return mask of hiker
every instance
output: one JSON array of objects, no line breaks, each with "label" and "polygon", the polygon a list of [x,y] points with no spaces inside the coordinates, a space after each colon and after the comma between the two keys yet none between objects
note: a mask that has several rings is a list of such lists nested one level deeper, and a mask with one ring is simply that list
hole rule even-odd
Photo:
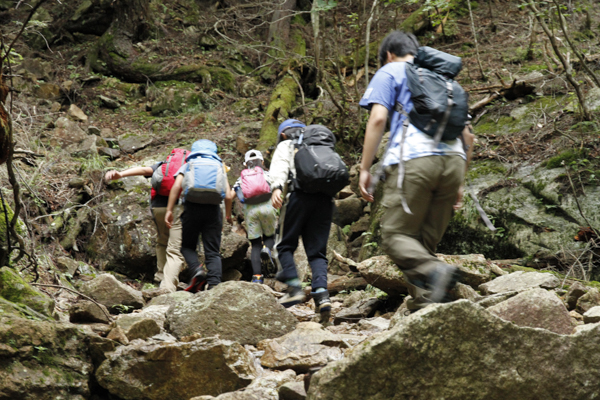
[{"label": "hiker", "polygon": [[[178,170],[169,196],[165,219],[166,226],[170,228],[176,225],[174,209],[181,192],[184,210],[181,215],[182,233],[181,251],[186,262],[191,278],[188,286],[185,290],[194,293],[200,290],[206,284],[210,290],[221,282],[222,268],[220,251],[223,222],[223,214],[221,208],[221,202],[225,199],[226,219],[231,223],[231,207],[233,196],[227,180],[226,171],[221,159],[217,154],[217,146],[211,141],[204,138],[193,143],[191,152],[186,159],[187,163]],[[198,259],[197,245],[201,233],[206,267],[202,266]]]},{"label": "hiker", "polygon": [[379,50],[379,57],[382,66],[375,74],[359,104],[371,112],[367,125],[360,169],[359,186],[363,199],[373,203],[373,178],[370,169],[389,117],[391,126],[388,150],[383,157],[382,163],[385,173],[385,183],[382,204],[384,211],[381,220],[382,248],[403,272],[410,285],[409,289],[412,299],[407,304],[410,311],[422,308],[431,303],[451,301],[448,294],[458,279],[458,269],[440,261],[435,255],[435,250],[449,223],[454,208],[461,205],[465,172],[472,152],[471,148],[474,138],[464,124],[459,128],[462,135],[457,139],[436,141],[433,137],[420,130],[411,122],[404,131],[404,124],[407,117],[402,110],[409,114],[413,108],[407,74],[419,50],[419,44],[413,34],[396,31],[391,33],[383,40]]},{"label": "hiker", "polygon": [[106,173],[105,178],[106,182],[130,176],[143,176],[148,178],[152,177],[153,186],[151,190],[151,211],[157,230],[156,254],[157,258],[157,271],[154,277],[155,282],[160,283],[160,287],[175,293],[179,280],[179,274],[184,268],[184,259],[180,251],[182,234],[182,227],[179,218],[183,210],[178,201],[174,204],[173,211],[176,221],[170,229],[165,225],[165,215],[167,210],[168,196],[176,173],[185,161],[186,150],[180,149],[174,149],[165,161],[159,162],[149,167],[135,167],[121,171],[111,170]]},{"label": "hiker", "polygon": [[[331,310],[331,303],[327,289],[327,243],[331,227],[333,211],[333,195],[348,183],[348,171],[332,148],[336,139],[328,128],[318,125],[305,126],[300,120],[288,119],[278,127],[278,143],[272,159],[270,173],[272,184],[272,205],[277,209],[281,209],[279,230],[275,245],[276,251],[275,259],[281,269],[275,278],[288,285],[287,293],[280,299],[280,303],[286,307],[303,302],[305,298],[294,260],[294,253],[301,235],[312,274],[312,290],[311,295],[314,300],[317,312],[323,315]],[[342,164],[332,171],[339,173],[339,177],[334,177],[325,186],[325,193],[322,187],[314,189],[304,173],[309,173],[319,165],[319,161],[333,165],[337,162]],[[326,146],[315,146],[330,152],[318,160],[313,160],[306,163],[299,156],[309,156],[310,149],[306,147],[314,138],[318,142],[322,140],[328,141]],[[341,187],[336,187],[335,180],[339,180]],[[304,164],[309,164],[308,171],[304,169]],[[323,154],[318,150],[312,154]]]},{"label": "hiker", "polygon": [[263,269],[266,274],[275,274],[276,268],[272,259],[272,252],[274,244],[277,221],[277,213],[271,202],[271,188],[269,182],[270,178],[268,172],[264,170],[264,160],[261,152],[257,150],[250,150],[245,153],[244,169],[233,187],[235,193],[243,204],[244,215],[246,224],[247,236],[251,243],[251,261],[253,272],[252,283],[264,283]]}]

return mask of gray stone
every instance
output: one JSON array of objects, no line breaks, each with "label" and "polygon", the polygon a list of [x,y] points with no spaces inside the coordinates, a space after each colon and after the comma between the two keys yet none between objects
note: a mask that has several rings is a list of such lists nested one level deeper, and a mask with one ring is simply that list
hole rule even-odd
[{"label": "gray stone", "polygon": [[86,122],[88,121],[88,117],[77,105],[73,104],[71,104],[67,112],[68,117],[73,120],[75,121],[82,122]]},{"label": "gray stone", "polygon": [[98,148],[98,152],[101,156],[105,156],[109,158],[110,160],[114,160],[120,157],[121,153],[120,150],[107,147],[103,146],[105,147],[102,147]]},{"label": "gray stone", "polygon": [[161,329],[158,323],[153,319],[137,315],[123,315],[116,321],[116,325],[121,328],[129,341],[132,341],[136,339],[140,339],[144,340],[160,333]]},{"label": "gray stone", "polygon": [[315,322],[302,322],[297,325],[295,330],[279,338],[263,341],[259,343],[258,348],[264,350],[264,354],[261,358],[261,364],[266,367],[279,370],[291,369],[299,373],[303,373],[308,372],[310,368],[317,367],[325,365],[329,362],[342,358],[343,352],[340,345],[342,341],[338,336],[326,330],[319,324]]},{"label": "gray stone", "polygon": [[84,294],[92,298],[105,306],[110,310],[114,312],[119,312],[122,306],[131,307],[135,309],[142,308],[144,304],[142,293],[118,281],[113,275],[107,274],[103,274],[90,281],[83,284],[80,290]]},{"label": "gray stone", "polygon": [[248,138],[244,136],[238,136],[236,140],[236,149],[241,155],[245,155],[246,152],[250,150],[250,147],[251,139]]},{"label": "gray stone", "polygon": [[192,297],[192,293],[184,291],[177,291],[175,292],[158,296],[152,299],[148,305],[149,306],[167,305],[170,306],[177,303],[188,299]]},{"label": "gray stone", "polygon": [[336,313],[334,319],[334,324],[337,325],[341,324],[343,322],[355,323],[364,318],[370,317],[374,314],[381,302],[378,298],[370,298],[365,301],[362,301],[350,308],[345,308]]},{"label": "gray stone", "polygon": [[375,331],[377,332],[387,330],[390,326],[390,320],[385,318],[379,317],[374,318],[366,319],[359,321],[358,325],[361,330]]},{"label": "gray stone", "polygon": [[129,134],[122,137],[120,137],[118,142],[120,150],[126,153],[133,153],[143,149],[149,145],[152,141],[152,138],[149,136],[140,136],[133,134]]},{"label": "gray stone", "polygon": [[344,274],[351,271],[346,264],[338,262],[334,255],[334,251],[344,257],[348,257],[348,250],[346,242],[346,238],[342,230],[342,228],[337,225],[332,223],[328,240],[326,256],[328,261],[328,272],[332,274]]},{"label": "gray stone", "polygon": [[254,378],[257,372],[254,366],[251,354],[239,344],[234,342],[215,338],[207,338],[185,343],[167,343],[151,341],[137,341],[127,346],[120,347],[101,364],[96,373],[96,377],[100,385],[108,390],[111,394],[127,399],[153,399],[188,400],[192,397],[206,395],[216,396],[221,393],[234,391],[247,386]]},{"label": "gray stone", "polygon": [[279,400],[302,400],[306,399],[306,391],[304,387],[304,382],[290,382],[281,386],[278,391],[279,395]]},{"label": "gray stone", "polygon": [[573,325],[571,321],[571,317],[563,302],[553,293],[543,289],[530,289],[507,300],[489,308],[486,310],[503,319],[524,327],[542,328],[560,334],[567,335],[573,333]]},{"label": "gray stone", "polygon": [[485,308],[491,307],[504,301],[518,294],[518,292],[514,291],[510,291],[508,292],[504,292],[492,295],[480,297],[479,299],[475,300],[479,305]]},{"label": "gray stone", "polygon": [[342,200],[350,197],[354,195],[356,195],[355,194],[350,185],[348,185],[339,192],[338,193],[338,199]]},{"label": "gray stone", "polygon": [[358,269],[362,277],[371,285],[385,292],[392,297],[403,295],[408,293],[407,287],[407,283],[403,274],[396,264],[387,256],[376,256],[363,261],[358,265]]},{"label": "gray stone", "polygon": [[110,109],[117,109],[121,106],[120,105],[119,101],[115,100],[103,95],[99,95],[98,97],[101,101],[103,106]]},{"label": "gray stone", "polygon": [[364,205],[362,200],[355,196],[340,200],[335,200],[335,205],[336,207],[334,212],[333,221],[335,223],[341,227],[348,225],[357,220],[361,217],[363,210]]},{"label": "gray stone", "polygon": [[510,291],[517,291],[519,292],[535,288],[553,289],[560,285],[560,280],[553,275],[548,273],[530,272],[517,271],[513,273],[499,277],[489,282],[483,284],[479,286],[479,290],[486,294],[495,294]]},{"label": "gray stone", "polygon": [[233,269],[229,269],[231,270],[228,270],[223,273],[222,280],[223,282],[228,281],[237,281],[241,280],[242,276],[242,274],[239,270]]},{"label": "gray stone", "polygon": [[225,340],[234,340],[242,344],[255,344],[264,339],[278,337],[294,329],[296,320],[291,313],[277,303],[276,299],[261,285],[254,284],[247,282],[236,282],[232,281],[222,283],[209,291],[199,292],[191,298],[178,303],[172,306],[167,313],[167,330],[178,338],[198,333],[204,337],[218,335]]},{"label": "gray stone", "polygon": [[455,287],[453,291],[454,297],[457,299],[466,299],[470,301],[475,302],[483,298],[477,293],[471,286],[458,282]]},{"label": "gray stone", "polygon": [[586,324],[592,323],[596,323],[600,322],[600,306],[596,306],[591,308],[583,314],[583,319]]},{"label": "gray stone", "polygon": [[57,257],[55,262],[57,266],[61,272],[67,273],[73,276],[76,274],[80,266],[80,262],[68,257],[60,256],[62,257]]},{"label": "gray stone", "polygon": [[51,100],[58,100],[61,96],[61,91],[59,86],[55,84],[49,83],[37,83],[33,88],[33,95],[38,98],[42,99]]},{"label": "gray stone", "polygon": [[101,129],[95,126],[91,125],[89,126],[88,127],[88,134],[92,135],[101,136]]},{"label": "gray stone", "polygon": [[448,264],[458,267],[461,273],[461,282],[476,288],[480,285],[495,278],[495,274],[491,273],[491,264],[482,254],[456,255],[449,255],[437,254],[437,258]]},{"label": "gray stone", "polygon": [[559,335],[546,330],[520,327],[496,317],[477,305],[465,300],[460,300],[451,303],[432,305],[399,321],[393,329],[373,335],[364,345],[357,346],[343,359],[329,364],[312,376],[307,398],[311,400],[406,399],[452,399],[489,400],[553,398],[560,399],[593,398],[599,392],[595,382],[600,381],[600,353],[596,350],[600,344],[600,326],[572,335]]},{"label": "gray stone", "polygon": [[60,146],[64,148],[72,144],[78,143],[86,139],[88,135],[81,129],[77,123],[64,117],[59,117],[55,123],[55,128],[52,135],[51,134],[50,143],[54,146]]},{"label": "gray stone", "polygon": [[578,299],[577,303],[576,310],[582,314],[583,314],[592,308],[600,305],[600,293],[597,288],[592,288],[585,294]]},{"label": "gray stone", "polygon": [[103,139],[97,136],[93,135],[88,135],[84,140],[77,144],[72,145],[67,149],[70,153],[72,157],[89,158],[94,156],[98,154],[98,147],[105,147],[106,143]]},{"label": "gray stone", "polygon": [[110,324],[108,309],[103,305],[94,303],[88,300],[81,300],[72,305],[69,311],[69,321],[75,323],[92,323],[97,322],[106,324]]},{"label": "gray stone", "polygon": [[570,310],[574,310],[577,306],[577,302],[581,296],[583,296],[588,290],[579,282],[575,281],[569,288],[566,297],[566,302]]}]

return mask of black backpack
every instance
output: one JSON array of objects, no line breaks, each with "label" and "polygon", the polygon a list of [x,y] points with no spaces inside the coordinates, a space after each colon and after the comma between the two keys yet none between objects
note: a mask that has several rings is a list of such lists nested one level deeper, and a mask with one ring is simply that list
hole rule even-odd
[{"label": "black backpack", "polygon": [[[410,90],[413,109],[407,114],[411,124],[428,135],[434,137],[437,144],[440,140],[453,140],[460,136],[468,120],[468,95],[460,85],[452,79],[461,71],[462,63],[460,58],[429,47],[420,47],[413,63],[406,63],[406,71],[408,86]],[[396,108],[398,112],[403,112],[401,104],[397,103]]]},{"label": "black backpack", "polygon": [[322,193],[334,196],[349,183],[349,172],[341,157],[335,152],[334,147],[336,142],[334,134],[326,127],[322,125],[311,125],[299,130],[293,139],[296,142],[294,160],[296,171],[295,187],[307,193]]}]

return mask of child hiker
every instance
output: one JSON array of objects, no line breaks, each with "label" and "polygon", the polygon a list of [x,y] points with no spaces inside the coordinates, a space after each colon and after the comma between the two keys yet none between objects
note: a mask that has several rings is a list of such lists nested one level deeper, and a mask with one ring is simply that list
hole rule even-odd
[{"label": "child hiker", "polygon": [[264,164],[262,153],[257,150],[246,151],[244,164],[247,168],[241,172],[241,176],[234,185],[233,189],[244,206],[244,213],[248,238],[251,243],[251,262],[253,270],[252,283],[264,283],[263,271],[273,275],[276,271],[271,255],[274,244],[274,238],[277,221],[277,214],[271,203],[271,191],[268,172],[264,171]]},{"label": "child hiker", "polygon": [[[191,153],[186,159],[187,163],[178,170],[169,196],[165,220],[166,225],[171,229],[175,224],[173,211],[181,192],[184,210],[181,216],[182,232],[181,252],[187,264],[191,277],[189,285],[185,290],[194,293],[201,289],[205,282],[209,290],[221,282],[222,268],[220,251],[223,213],[219,204],[225,199],[226,217],[231,224],[231,205],[234,194],[231,190],[227,180],[225,168],[220,158],[217,154],[217,146],[210,140],[202,139],[193,143]],[[206,268],[199,263],[197,251],[197,244],[201,233],[205,257]]]},{"label": "child hiker", "polygon": [[179,274],[184,266],[184,259],[180,251],[182,234],[182,226],[179,217],[184,210],[178,201],[175,202],[172,211],[175,217],[175,221],[169,229],[165,223],[165,215],[167,210],[168,196],[174,180],[174,175],[185,162],[186,149],[174,149],[165,161],[156,163],[150,167],[135,167],[121,171],[111,170],[106,173],[105,178],[106,182],[130,176],[139,176],[152,177],[151,210],[157,229],[157,242],[156,246],[157,266],[157,271],[154,278],[155,282],[160,283],[160,287],[172,292],[176,291]]}]

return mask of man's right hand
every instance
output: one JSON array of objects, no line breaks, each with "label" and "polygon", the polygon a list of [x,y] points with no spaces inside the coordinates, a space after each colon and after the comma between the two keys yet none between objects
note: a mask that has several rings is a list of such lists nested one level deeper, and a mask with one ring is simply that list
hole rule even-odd
[{"label": "man's right hand", "polygon": [[109,182],[116,179],[120,179],[121,177],[120,173],[118,171],[114,170],[109,170],[105,175],[105,181],[108,182]]},{"label": "man's right hand", "polygon": [[372,176],[368,170],[361,170],[359,178],[359,188],[362,196],[365,200],[369,202],[373,202],[374,200],[373,194],[369,192],[369,188],[372,180]]},{"label": "man's right hand", "polygon": [[170,229],[172,228],[173,219],[173,215],[172,211],[167,210],[165,216],[165,222],[166,226]]},{"label": "man's right hand", "polygon": [[283,203],[282,193],[281,189],[275,189],[272,193],[272,199],[271,197],[272,205],[275,209],[280,209]]}]

